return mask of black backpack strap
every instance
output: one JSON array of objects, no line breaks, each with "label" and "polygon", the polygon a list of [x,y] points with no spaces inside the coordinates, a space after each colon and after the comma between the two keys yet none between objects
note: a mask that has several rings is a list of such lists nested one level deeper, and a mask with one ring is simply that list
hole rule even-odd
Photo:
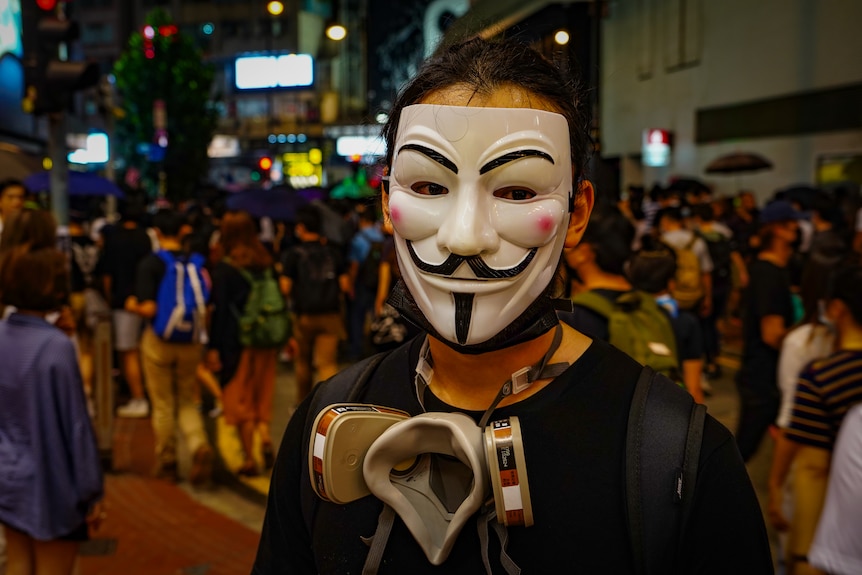
[{"label": "black backpack strap", "polygon": [[650,367],[644,367],[638,380],[630,407],[625,460],[627,513],[635,570],[638,575],[651,575],[672,573],[684,533],[695,489],[706,407],[695,403],[689,394],[665,377],[655,373]]}]

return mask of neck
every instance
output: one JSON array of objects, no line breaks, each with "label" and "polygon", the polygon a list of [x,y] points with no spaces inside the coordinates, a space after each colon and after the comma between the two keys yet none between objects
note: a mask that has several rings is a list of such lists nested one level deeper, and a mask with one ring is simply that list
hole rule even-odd
[{"label": "neck", "polygon": [[[479,411],[487,409],[500,391],[501,387],[516,371],[539,362],[547,352],[554,338],[554,329],[534,339],[506,348],[479,354],[462,354],[441,341],[429,336],[429,346],[434,368],[434,375],[430,385],[431,389],[439,399],[461,409]],[[591,340],[563,324],[563,341],[549,362],[569,361],[573,362],[586,350]],[[548,384],[551,380],[539,380],[521,393],[504,398],[500,406],[508,405],[524,399],[536,393]]]},{"label": "neck", "polygon": [[162,249],[169,251],[179,251],[181,248],[181,244],[180,240],[176,238],[167,237],[163,237],[159,239],[159,244]]},{"label": "neck", "polygon": [[830,222],[817,219],[812,220],[814,230],[819,232],[826,231],[832,229],[832,225]]},{"label": "neck", "polygon": [[783,242],[773,242],[769,248],[761,252],[758,257],[760,259],[772,262],[780,267],[785,267],[787,264],[792,254],[792,248],[787,244]]},{"label": "neck", "polygon": [[621,291],[627,291],[632,289],[631,284],[622,276],[605,272],[593,264],[588,266],[579,266],[577,271],[583,282],[585,290],[604,289],[609,289]]},{"label": "neck", "polygon": [[857,351],[862,350],[862,327],[855,325],[849,326],[845,326],[840,329],[840,349],[845,350],[852,350]]}]

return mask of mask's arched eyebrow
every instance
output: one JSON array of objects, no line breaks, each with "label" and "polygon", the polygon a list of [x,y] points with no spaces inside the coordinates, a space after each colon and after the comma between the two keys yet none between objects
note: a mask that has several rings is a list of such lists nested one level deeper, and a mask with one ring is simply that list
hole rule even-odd
[{"label": "mask's arched eyebrow", "polygon": [[529,149],[527,150],[521,150],[508,153],[500,157],[490,161],[481,167],[480,174],[484,174],[494,169],[512,161],[526,157],[530,157],[533,156],[543,158],[554,164],[555,163],[552,157],[544,151]]},{"label": "mask's arched eyebrow", "polygon": [[406,144],[399,149],[399,153],[405,150],[411,150],[419,152],[453,172],[454,174],[458,174],[458,168],[452,161],[440,153],[427,147],[417,144]]}]

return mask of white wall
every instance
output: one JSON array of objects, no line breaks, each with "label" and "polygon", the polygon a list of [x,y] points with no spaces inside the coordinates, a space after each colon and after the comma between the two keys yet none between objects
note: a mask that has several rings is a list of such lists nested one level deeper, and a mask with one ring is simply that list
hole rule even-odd
[{"label": "white wall", "polygon": [[[695,145],[695,113],[699,109],[745,102],[862,82],[862,0],[617,0],[611,4],[610,18],[603,21],[601,79],[603,156],[639,155],[643,128],[661,128],[673,131],[675,140],[672,164],[668,169],[631,169],[623,175],[623,183],[642,183],[648,186],[677,174],[695,176],[715,184],[719,193],[734,193],[740,186],[754,190],[761,200],[777,188],[793,183],[812,182],[819,154],[862,150],[862,131],[783,138],[768,138]],[[749,151],[763,154],[774,162],[774,170],[745,176],[706,177],[703,169],[713,158],[734,151]],[[678,17],[687,12],[685,36],[680,35]],[[688,63],[687,67],[668,72],[667,64]]]}]

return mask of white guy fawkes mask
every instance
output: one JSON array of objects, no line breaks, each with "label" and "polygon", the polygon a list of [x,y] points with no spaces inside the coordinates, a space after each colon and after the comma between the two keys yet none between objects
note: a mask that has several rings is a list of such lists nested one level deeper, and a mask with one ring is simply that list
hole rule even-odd
[{"label": "white guy fawkes mask", "polygon": [[561,114],[528,108],[486,108],[420,104],[404,107],[400,117],[389,182],[389,208],[402,277],[425,318],[444,339],[463,346],[484,343],[507,327],[540,296],[553,278],[565,240],[573,185],[568,124]]}]

